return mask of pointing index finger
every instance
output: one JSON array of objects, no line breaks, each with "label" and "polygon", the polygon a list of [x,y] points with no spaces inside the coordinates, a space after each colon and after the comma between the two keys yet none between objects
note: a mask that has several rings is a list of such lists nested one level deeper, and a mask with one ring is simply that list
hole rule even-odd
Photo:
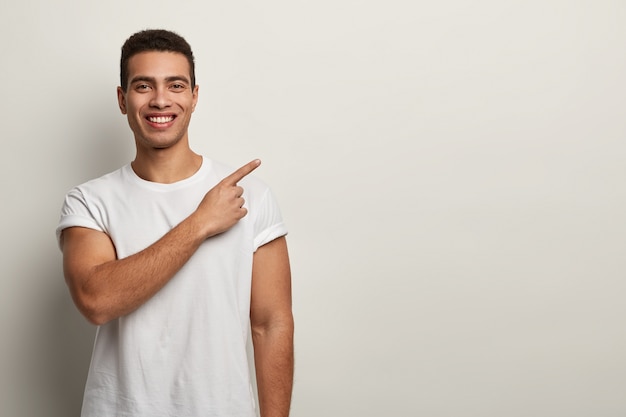
[{"label": "pointing index finger", "polygon": [[260,159],[256,159],[244,165],[222,180],[222,182],[226,183],[230,185],[235,185],[242,179],[256,169],[261,163]]}]

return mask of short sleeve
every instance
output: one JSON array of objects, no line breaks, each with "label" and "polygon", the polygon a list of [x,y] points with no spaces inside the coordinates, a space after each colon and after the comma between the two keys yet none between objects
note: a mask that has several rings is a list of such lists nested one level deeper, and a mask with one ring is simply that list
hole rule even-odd
[{"label": "short sleeve", "polygon": [[66,195],[64,203],[61,210],[61,214],[59,223],[56,229],[56,234],[57,242],[60,248],[60,238],[63,230],[70,227],[83,227],[105,232],[104,231],[103,227],[95,220],[83,194],[78,188],[74,188]]},{"label": "short sleeve", "polygon": [[283,221],[281,213],[277,202],[269,187],[265,192],[259,203],[254,226],[254,249],[256,251],[260,247],[279,237],[283,236],[287,234],[287,228]]}]

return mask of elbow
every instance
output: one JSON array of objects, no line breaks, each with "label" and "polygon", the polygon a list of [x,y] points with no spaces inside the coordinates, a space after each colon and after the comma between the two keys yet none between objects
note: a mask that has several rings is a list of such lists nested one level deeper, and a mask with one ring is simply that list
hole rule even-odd
[{"label": "elbow", "polygon": [[291,311],[277,314],[263,320],[251,320],[251,330],[253,339],[260,339],[269,336],[277,336],[291,340],[293,340],[294,330],[294,320]]},{"label": "elbow", "polygon": [[74,291],[72,295],[73,300],[78,310],[88,322],[94,325],[99,326],[106,323],[114,318],[110,316],[102,302],[98,297],[83,293],[79,293]]},{"label": "elbow", "polygon": [[116,318],[113,314],[114,305],[111,301],[112,297],[104,292],[101,288],[93,288],[89,285],[90,279],[79,279],[74,276],[66,274],[66,282],[69,292],[74,304],[83,317],[90,323],[97,326],[104,324]]},{"label": "elbow", "polygon": [[106,316],[102,314],[98,314],[97,312],[82,312],[83,316],[87,319],[87,321],[93,325],[98,326],[102,325],[110,321],[111,319]]}]

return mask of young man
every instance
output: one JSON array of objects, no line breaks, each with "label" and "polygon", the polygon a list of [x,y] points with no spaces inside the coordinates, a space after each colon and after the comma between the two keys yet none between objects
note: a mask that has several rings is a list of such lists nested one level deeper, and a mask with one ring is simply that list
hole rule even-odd
[{"label": "young man", "polygon": [[293,322],[291,310],[291,278],[285,236],[287,232],[272,193],[262,182],[248,175],[261,164],[257,159],[235,171],[190,150],[187,128],[198,99],[192,50],[184,39],[170,31],[150,30],[136,33],[122,47],[121,84],[117,92],[121,113],[126,115],[136,143],[136,158],[125,167],[72,189],[66,197],[57,234],[63,254],[65,276],[72,298],[83,315],[98,327],[82,408],[82,417],[130,417],[187,416],[252,417],[257,414],[247,365],[246,346],[249,326],[252,332],[261,417],[288,416],[293,374]]}]

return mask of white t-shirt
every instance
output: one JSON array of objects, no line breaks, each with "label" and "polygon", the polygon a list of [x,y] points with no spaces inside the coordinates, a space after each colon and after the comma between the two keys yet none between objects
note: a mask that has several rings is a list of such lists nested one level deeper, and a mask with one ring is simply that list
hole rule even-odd
[{"label": "white t-shirt", "polygon": [[[287,233],[277,204],[269,188],[256,178],[248,176],[238,183],[243,187],[248,214],[224,234],[208,238],[171,281],[136,311],[98,327],[84,396],[82,417],[158,417],[165,416],[224,417],[251,417],[255,415],[254,397],[251,386],[246,348],[248,338],[252,261],[257,248]],[[204,158],[201,168],[190,178],[171,184],[152,183],[139,178],[129,165],[72,189],[66,196],[56,237],[67,227],[80,226],[105,232],[112,238],[119,259],[125,258],[151,245],[194,211],[208,190],[235,170]]]}]

